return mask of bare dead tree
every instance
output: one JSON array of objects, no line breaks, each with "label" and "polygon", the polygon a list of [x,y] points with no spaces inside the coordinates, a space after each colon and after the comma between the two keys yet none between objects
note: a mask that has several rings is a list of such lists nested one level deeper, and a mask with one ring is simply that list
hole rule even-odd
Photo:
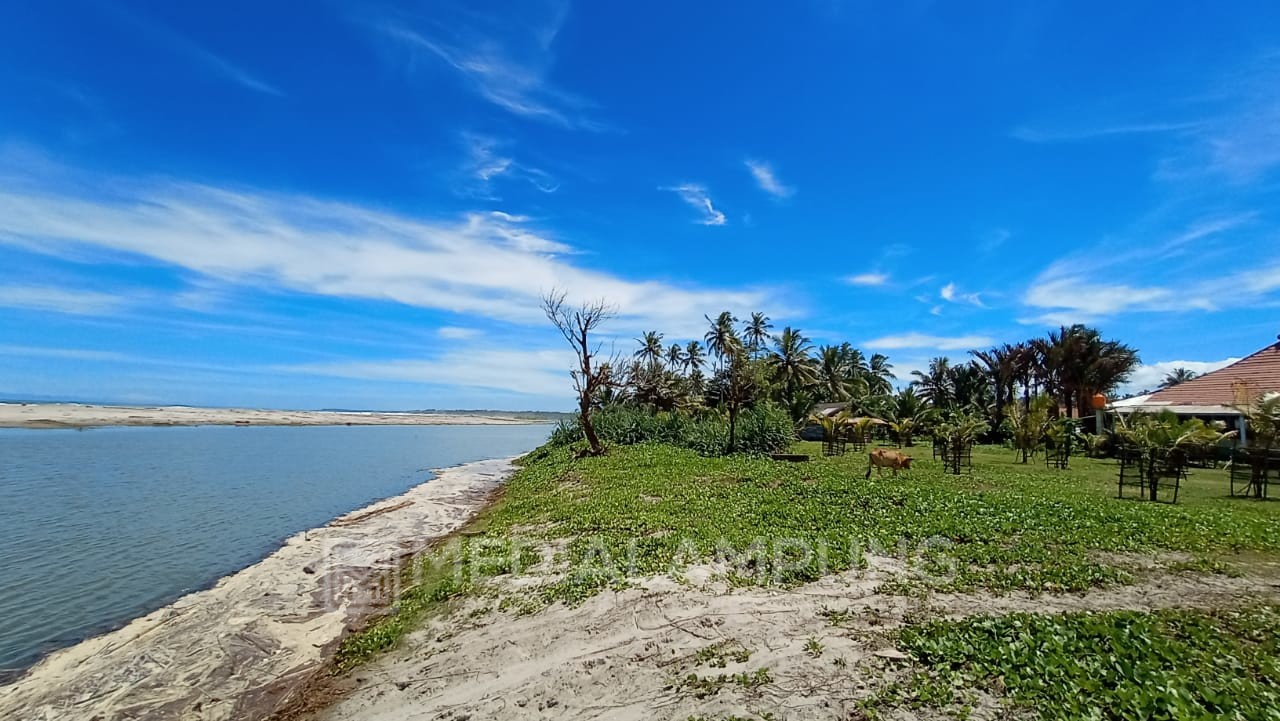
[{"label": "bare dead tree", "polygon": [[578,367],[571,371],[575,390],[578,395],[580,424],[589,447],[586,453],[590,455],[600,455],[605,451],[596,433],[591,417],[592,405],[598,394],[612,384],[612,369],[615,364],[608,362],[592,362],[599,357],[601,345],[597,343],[593,346],[591,336],[603,323],[615,316],[614,308],[602,300],[584,303],[575,309],[565,305],[565,293],[553,290],[542,297],[542,307],[547,317],[560,332],[575,352],[578,360]]}]

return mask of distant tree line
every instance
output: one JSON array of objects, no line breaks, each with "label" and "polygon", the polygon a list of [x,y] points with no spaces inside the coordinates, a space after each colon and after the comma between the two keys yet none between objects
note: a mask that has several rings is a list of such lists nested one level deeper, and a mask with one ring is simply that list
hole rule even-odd
[{"label": "distant tree line", "polygon": [[543,305],[579,357],[573,376],[579,399],[579,425],[593,453],[601,449],[590,419],[592,411],[621,408],[652,414],[676,414],[696,418],[719,418],[725,422],[723,448],[727,452],[739,451],[738,424],[742,414],[763,407],[780,409],[795,428],[801,426],[816,403],[846,403],[849,416],[879,417],[893,436],[909,445],[914,435],[930,432],[939,424],[961,417],[981,418],[989,440],[1006,440],[1015,435],[1010,416],[1083,417],[1091,415],[1093,394],[1112,392],[1128,379],[1140,361],[1135,350],[1084,325],[1063,326],[1039,338],[969,352],[973,359],[957,364],[944,357],[935,358],[897,391],[893,366],[885,354],[867,354],[849,343],[816,346],[801,330],[787,325],[776,332],[772,319],[759,311],[741,319],[727,311],[706,319],[703,338],[670,343],[660,330],[647,331],[637,338],[635,351],[601,358],[590,336],[610,314],[604,303],[566,312],[562,296],[552,296]]}]

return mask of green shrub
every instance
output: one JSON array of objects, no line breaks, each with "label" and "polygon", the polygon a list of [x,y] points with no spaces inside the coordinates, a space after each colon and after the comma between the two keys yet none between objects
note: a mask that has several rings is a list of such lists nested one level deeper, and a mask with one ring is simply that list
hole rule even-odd
[{"label": "green shrub", "polygon": [[[636,445],[642,443],[662,443],[690,449],[704,456],[723,456],[728,446],[729,423],[726,415],[710,412],[694,415],[683,412],[652,412],[646,409],[623,406],[609,406],[592,414],[597,433],[604,443],[616,445]],[[762,405],[742,412],[739,417],[737,431],[737,452],[751,454],[767,454],[785,450],[795,438],[793,423],[784,410],[772,405]],[[562,421],[552,433],[548,443],[554,446],[569,445],[582,439],[581,427],[576,419],[571,421]]]}]

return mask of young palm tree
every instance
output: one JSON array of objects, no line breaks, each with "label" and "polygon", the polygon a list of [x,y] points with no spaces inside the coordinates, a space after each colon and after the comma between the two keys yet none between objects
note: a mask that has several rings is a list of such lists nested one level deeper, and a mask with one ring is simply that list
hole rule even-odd
[{"label": "young palm tree", "polygon": [[1233,406],[1242,413],[1247,423],[1247,437],[1245,441],[1255,452],[1251,453],[1252,477],[1252,485],[1255,498],[1261,498],[1270,473],[1269,462],[1272,452],[1280,438],[1280,394],[1262,394],[1250,402]]},{"label": "young palm tree", "polygon": [[656,331],[649,331],[644,333],[642,338],[636,339],[641,346],[639,350],[635,352],[634,356],[642,361],[650,363],[658,363],[664,356],[664,348],[662,342],[663,334]]},{"label": "young palm tree", "polygon": [[809,340],[798,330],[786,327],[775,340],[775,346],[766,362],[770,371],[771,379],[779,387],[783,401],[796,420],[804,416],[804,408],[797,414],[796,402],[798,394],[803,390],[817,383],[818,376],[815,362],[811,356],[812,346]]},{"label": "young palm tree", "polygon": [[909,386],[887,400],[885,411],[886,418],[900,445],[913,446],[913,435],[931,422],[934,412],[927,407],[925,400],[916,393],[913,387]]},{"label": "young palm tree", "polygon": [[1178,367],[1166,375],[1160,385],[1160,388],[1169,388],[1191,380],[1199,376],[1198,374],[1184,367]]},{"label": "young palm tree", "polygon": [[773,327],[768,316],[760,312],[753,312],[749,321],[744,322],[742,338],[748,351],[755,357],[765,346],[770,337],[769,332]]}]

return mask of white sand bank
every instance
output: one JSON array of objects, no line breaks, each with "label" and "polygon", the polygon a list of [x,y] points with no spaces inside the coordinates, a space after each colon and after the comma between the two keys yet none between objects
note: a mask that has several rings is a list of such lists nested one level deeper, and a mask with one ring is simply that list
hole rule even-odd
[{"label": "white sand bank", "polygon": [[[1177,607],[1221,607],[1280,597],[1275,579],[1177,575],[1085,594],[1041,595],[937,594],[928,599],[882,593],[878,586],[896,575],[892,558],[881,564],[874,559],[871,572],[837,574],[795,589],[730,588],[723,583],[680,585],[665,577],[649,578],[622,592],[604,591],[574,609],[557,604],[527,616],[493,609],[494,600],[478,599],[406,638],[401,646],[351,674],[348,695],[316,716],[315,721],[418,721],[495,719],[559,721],[638,721],[741,718],[772,718],[800,721],[862,719],[859,703],[907,670],[906,655],[894,647],[894,630],[927,617],[1022,611],[1054,612]],[[989,697],[973,709],[972,719],[1017,718]],[[944,719],[927,711],[888,716],[895,719]]]},{"label": "white sand bank", "polygon": [[371,575],[397,567],[398,559],[459,528],[484,502],[513,469],[510,459],[475,462],[441,471],[437,477],[401,495],[348,514],[324,527],[297,534],[264,560],[119,629],[49,655],[11,685],[0,687],[0,719],[7,721],[47,721],[132,719],[202,721],[262,718],[320,664],[349,621],[364,615],[376,600]]},{"label": "white sand bank", "polygon": [[532,422],[499,414],[487,415],[419,413],[311,411],[204,408],[181,406],[147,407],[112,406],[60,403],[0,403],[0,427],[17,427],[40,428],[111,426],[274,425],[449,425],[516,424]]}]

